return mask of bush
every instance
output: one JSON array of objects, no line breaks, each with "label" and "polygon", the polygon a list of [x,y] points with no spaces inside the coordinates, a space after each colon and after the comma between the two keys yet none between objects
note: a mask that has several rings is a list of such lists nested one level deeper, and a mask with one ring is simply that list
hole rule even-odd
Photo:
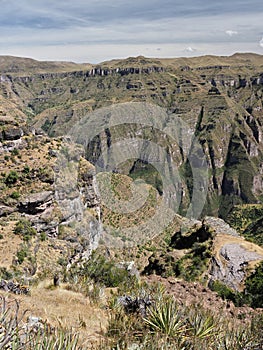
[{"label": "bush", "polygon": [[77,273],[79,276],[83,276],[88,277],[96,283],[98,283],[107,287],[116,287],[123,283],[130,283],[134,277],[129,275],[126,269],[119,267],[112,261],[106,260],[105,256],[97,255],[95,251],[89,260],[81,270],[76,271],[72,271],[73,274]]},{"label": "bush", "polygon": [[20,196],[19,192],[15,191],[11,193],[10,197],[13,199],[18,199]]},{"label": "bush", "polygon": [[13,277],[12,273],[8,271],[5,267],[1,267],[0,270],[0,277],[5,280],[9,280]]},{"label": "bush", "polygon": [[18,263],[21,264],[23,263],[25,259],[28,255],[27,249],[23,248],[21,250],[17,251],[17,255]]},{"label": "bush", "polygon": [[217,292],[218,295],[224,300],[228,300],[232,301],[235,305],[236,306],[241,306],[244,304],[245,298],[243,294],[244,293],[236,292],[221,282],[219,281],[213,281],[213,283],[211,283],[210,288],[213,291]]},{"label": "bush", "polygon": [[14,148],[11,152],[12,156],[18,156],[19,154],[19,150],[15,148],[15,150]]},{"label": "bush", "polygon": [[166,299],[168,300],[163,300],[156,303],[153,307],[149,309],[148,316],[144,320],[145,322],[153,332],[159,332],[164,334],[168,336],[177,336],[185,330],[185,325],[182,320],[180,312],[177,304],[175,300],[171,298]]},{"label": "bush", "polygon": [[45,232],[41,232],[40,237],[40,241],[42,241],[42,242],[46,240],[47,238],[47,236]]},{"label": "bush", "polygon": [[6,177],[4,181],[7,186],[11,186],[15,184],[18,180],[19,177],[16,171],[11,170],[9,174]]},{"label": "bush", "polygon": [[32,226],[31,222],[30,221],[25,219],[20,219],[16,224],[14,231],[15,234],[20,235],[22,236],[24,241],[29,241],[32,237],[36,235],[37,232],[36,231]]},{"label": "bush", "polygon": [[259,266],[256,268],[255,272],[248,277],[246,281],[245,295],[247,300],[248,304],[254,308],[263,308],[263,262],[261,262]]}]

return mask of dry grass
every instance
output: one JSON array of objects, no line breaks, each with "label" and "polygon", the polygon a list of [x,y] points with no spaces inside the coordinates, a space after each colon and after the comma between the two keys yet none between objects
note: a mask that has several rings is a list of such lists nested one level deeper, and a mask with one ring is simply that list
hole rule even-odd
[{"label": "dry grass", "polygon": [[263,258],[263,248],[251,242],[246,241],[243,237],[238,237],[232,236],[225,234],[217,234],[214,240],[214,251],[213,253],[218,259],[220,250],[224,245],[229,244],[234,244],[232,243],[238,244],[242,247],[248,251],[250,251],[258,254],[262,256],[262,260]]},{"label": "dry grass", "polygon": [[15,256],[18,249],[22,241],[20,237],[12,233],[15,225],[16,221],[9,221],[11,222],[6,222],[5,226],[0,226],[0,234],[2,234],[4,238],[0,240],[0,266],[9,269],[12,264],[14,256]]},{"label": "dry grass", "polygon": [[[31,310],[26,314],[38,317],[52,326],[65,329],[70,329],[74,332],[78,332],[80,337],[80,342],[89,348],[92,344],[98,344],[103,335],[107,325],[107,314],[106,310],[90,304],[89,299],[80,293],[75,292],[64,289],[65,286],[53,289],[51,280],[45,280],[36,287],[31,288],[31,296],[18,296],[16,297],[20,303],[21,313],[25,310]],[[4,294],[2,291],[0,294]]]},{"label": "dry grass", "polygon": [[24,180],[19,179],[16,184],[10,187],[6,187],[1,190],[1,196],[0,198],[3,202],[10,201],[9,195],[16,190],[21,195],[26,194],[24,193],[39,192],[45,190],[50,190],[50,183],[42,182],[37,175],[42,168],[44,172],[48,172],[52,173],[52,167],[56,159],[49,156],[49,148],[54,149],[58,149],[59,145],[57,141],[44,138],[40,139],[35,139],[34,136],[29,137],[25,135],[24,141],[27,145],[23,150],[19,150],[17,155],[12,155],[12,153],[4,153],[0,154],[0,171],[3,181],[6,175],[9,174],[10,170],[17,172],[21,178],[23,175],[23,169],[27,166],[30,170],[30,175],[28,179]]}]

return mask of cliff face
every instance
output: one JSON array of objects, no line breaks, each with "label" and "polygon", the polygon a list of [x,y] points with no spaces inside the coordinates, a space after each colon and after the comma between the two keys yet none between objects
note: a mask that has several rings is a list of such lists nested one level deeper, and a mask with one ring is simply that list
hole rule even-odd
[{"label": "cliff face", "polygon": [[[174,116],[180,118],[186,122],[192,134],[196,136],[200,142],[209,167],[209,189],[204,214],[226,216],[233,205],[244,203],[253,203],[261,200],[263,187],[262,172],[262,90],[263,86],[262,57],[237,55],[229,58],[206,57],[202,58],[170,60],[152,60],[141,57],[118,61],[114,61],[95,66],[75,66],[59,69],[58,65],[46,68],[42,67],[39,73],[32,61],[28,73],[24,67],[22,73],[6,66],[1,72],[0,91],[3,99],[15,104],[16,108],[26,115],[36,130],[41,130],[52,136],[58,136],[67,133],[81,120],[95,110],[125,102],[145,102],[162,107],[166,114],[159,128],[163,131],[162,135],[148,128],[125,126],[101,131],[88,146],[87,158],[95,164],[105,149],[124,138],[140,138],[160,143],[166,147],[166,160],[161,155],[157,156],[159,162],[169,167],[172,162],[189,178],[189,168],[186,155],[176,143],[172,142],[164,135]],[[135,176],[147,165],[133,161],[114,170]],[[183,184],[182,211],[191,197],[191,181],[184,179]],[[20,131],[2,128],[0,138],[7,143],[9,138],[15,138]],[[141,157],[147,152],[147,146],[139,145]],[[106,165],[108,161],[104,151],[103,161]],[[126,123],[133,123],[132,117]],[[127,112],[129,116],[129,106]]]}]

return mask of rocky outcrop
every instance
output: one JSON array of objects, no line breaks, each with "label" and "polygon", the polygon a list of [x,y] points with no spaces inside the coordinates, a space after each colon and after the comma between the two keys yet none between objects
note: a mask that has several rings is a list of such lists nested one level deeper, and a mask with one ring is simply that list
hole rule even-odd
[{"label": "rocky outcrop", "polygon": [[212,258],[210,274],[210,282],[215,281],[219,281],[231,288],[238,291],[241,288],[247,274],[246,270],[250,262],[254,261],[263,260],[263,256],[255,252],[246,250],[241,244],[234,243],[230,243],[225,245],[220,249],[219,256]]},{"label": "rocky outcrop", "polygon": [[89,162],[83,158],[81,157],[79,162],[78,179],[78,185],[83,202],[85,207],[90,208],[96,208],[99,212],[100,208],[100,206],[99,208],[100,202],[99,193],[95,177],[96,173],[96,170],[94,166]]},{"label": "rocky outcrop", "polygon": [[100,199],[95,176],[95,167],[83,158],[83,149],[69,142],[63,146],[67,153],[60,152],[57,160],[55,182],[55,198],[61,214],[60,221],[61,225],[74,225],[74,230],[81,238],[83,250],[72,259],[71,263],[80,259],[87,259],[95,248],[97,248],[99,239],[102,233],[101,215],[100,208]]},{"label": "rocky outcrop", "polygon": [[20,294],[24,294],[26,295],[30,293],[30,289],[26,286],[21,285],[12,281],[7,281],[3,279],[0,282],[0,289],[4,290],[6,292],[11,292],[18,295]]},{"label": "rocky outcrop", "polygon": [[18,207],[19,212],[28,214],[29,215],[34,215],[42,213],[49,207],[50,207],[54,200],[53,192],[51,191],[43,191],[45,192],[35,193],[27,196],[22,199],[19,204]]},{"label": "rocky outcrop", "polygon": [[143,298],[137,297],[133,298],[129,296],[125,295],[126,296],[122,296],[117,299],[117,303],[123,306],[124,309],[127,314],[134,313],[139,313],[142,317],[146,317],[148,307],[151,306],[152,302],[150,296],[147,296]]},{"label": "rocky outcrop", "polygon": [[194,70],[200,71],[205,70],[215,70],[230,69],[230,66],[228,65],[216,65],[212,66],[208,66],[198,67]]},{"label": "rocky outcrop", "polygon": [[34,193],[24,197],[19,203],[17,207],[18,211],[29,219],[34,227],[38,233],[44,232],[47,236],[52,237],[56,237],[58,233],[59,218],[56,214],[55,208],[54,193],[53,191],[42,191],[44,192]]},{"label": "rocky outcrop", "polygon": [[37,80],[59,79],[72,78],[83,78],[99,76],[105,76],[118,75],[122,76],[130,74],[147,74],[164,72],[165,68],[161,66],[139,67],[112,68],[112,69],[105,67],[96,66],[88,71],[77,71],[61,73],[53,73],[35,74],[31,76],[17,76],[13,77],[12,75],[1,75],[1,82],[20,82],[24,84],[32,83]]},{"label": "rocky outcrop", "polygon": [[213,217],[205,217],[203,221],[203,224],[206,226],[210,227],[210,228],[216,235],[223,234],[232,235],[230,236],[238,237],[240,236],[236,230],[234,229],[227,223],[222,219]]},{"label": "rocky outcrop", "polygon": [[20,128],[7,128],[2,131],[3,139],[4,140],[9,141],[13,140],[17,140],[21,138],[24,134],[23,130]]},{"label": "rocky outcrop", "polygon": [[9,152],[10,152],[16,149],[18,150],[22,150],[23,149],[27,146],[27,142],[23,139],[25,138],[19,138],[19,139],[11,141],[7,141],[1,142],[0,140],[0,153]]},{"label": "rocky outcrop", "polygon": [[15,208],[4,205],[1,205],[0,203],[0,217],[2,217],[7,216],[15,211]]}]

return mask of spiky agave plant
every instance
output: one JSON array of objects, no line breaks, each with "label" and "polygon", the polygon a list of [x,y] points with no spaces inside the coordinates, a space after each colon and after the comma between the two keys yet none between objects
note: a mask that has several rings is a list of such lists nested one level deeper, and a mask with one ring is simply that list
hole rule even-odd
[{"label": "spiky agave plant", "polygon": [[21,328],[22,330],[21,322],[26,312],[26,311],[19,315],[19,304],[15,299],[11,302],[4,297],[0,297],[0,349],[7,349],[18,350],[23,348],[20,342]]},{"label": "spiky agave plant", "polygon": [[217,349],[220,350],[258,350],[262,349],[262,343],[261,345],[259,341],[258,343],[257,335],[253,334],[248,326],[238,326],[240,327],[226,329],[224,336],[220,338],[217,345],[218,345]]},{"label": "spiky agave plant", "polygon": [[174,299],[170,297],[167,297],[162,300],[158,300],[153,306],[149,308],[147,317],[144,318],[145,323],[150,328],[152,332],[165,334],[166,336],[173,337],[179,335],[185,331],[186,327],[182,320],[181,313],[179,309],[177,304]]},{"label": "spiky agave plant", "polygon": [[72,333],[63,330],[55,331],[54,333],[50,333],[47,329],[43,331],[39,331],[36,336],[30,337],[27,342],[25,349],[30,350],[79,350],[83,349],[78,344],[78,336]]},{"label": "spiky agave plant", "polygon": [[190,333],[194,338],[202,340],[205,339],[210,338],[218,334],[219,333],[220,325],[220,321],[215,319],[214,315],[210,314],[208,311],[198,310],[195,308],[193,308],[188,311],[188,314],[187,321],[190,327]]}]

